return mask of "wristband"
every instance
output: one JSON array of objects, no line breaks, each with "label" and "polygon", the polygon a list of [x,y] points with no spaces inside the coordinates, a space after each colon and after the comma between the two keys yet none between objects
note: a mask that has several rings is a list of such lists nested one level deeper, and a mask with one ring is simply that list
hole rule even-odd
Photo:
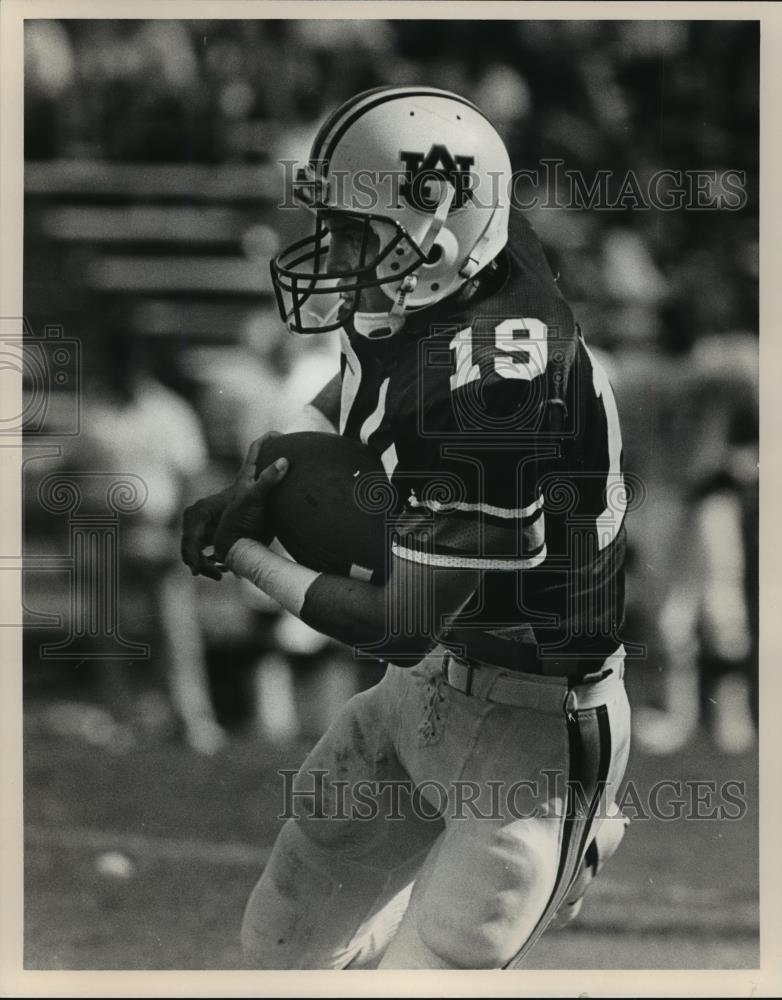
[{"label": "wristband", "polygon": [[308,589],[320,574],[273,552],[263,544],[243,537],[234,543],[226,557],[225,564],[235,575],[248,580],[287,610],[299,618]]}]

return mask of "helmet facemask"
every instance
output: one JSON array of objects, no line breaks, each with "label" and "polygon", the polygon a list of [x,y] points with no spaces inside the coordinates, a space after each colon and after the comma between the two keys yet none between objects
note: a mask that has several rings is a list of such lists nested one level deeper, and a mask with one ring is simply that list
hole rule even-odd
[{"label": "helmet facemask", "polygon": [[[420,243],[414,239],[400,222],[382,214],[354,210],[330,205],[326,196],[327,185],[321,181],[317,187],[320,196],[313,197],[314,182],[309,179],[294,188],[294,194],[315,216],[315,233],[292,244],[271,261],[271,273],[280,314],[292,332],[309,334],[330,332],[341,328],[358,314],[362,291],[376,288],[381,290],[390,304],[386,313],[364,314],[392,332],[399,328],[407,299],[415,290],[418,280],[417,272],[427,261],[442,255],[443,249],[434,243],[446,219],[454,194],[453,186],[443,184],[438,206]],[[337,268],[330,259],[331,235],[329,224],[335,217],[352,222],[352,240],[357,250],[349,264]]]}]

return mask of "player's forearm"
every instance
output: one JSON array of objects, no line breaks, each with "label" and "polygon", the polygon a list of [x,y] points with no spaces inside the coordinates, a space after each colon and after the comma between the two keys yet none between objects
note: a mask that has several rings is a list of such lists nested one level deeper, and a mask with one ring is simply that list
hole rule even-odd
[{"label": "player's forearm", "polygon": [[370,641],[383,634],[384,617],[383,588],[366,582],[327,574],[320,574],[272,551],[265,546],[249,539],[241,539],[232,546],[225,563],[237,576],[245,578],[292,613],[317,630],[340,641],[351,643]]},{"label": "player's forearm", "polygon": [[385,588],[368,582],[322,573],[308,589],[302,609],[301,618],[305,623],[337,640],[352,646],[381,643],[386,631],[386,611]]},{"label": "player's forearm", "polygon": [[240,539],[230,550],[226,564],[235,574],[249,580],[261,590],[311,627],[335,640],[353,647],[360,646],[373,655],[398,660],[416,661],[422,657],[436,642],[427,636],[408,635],[403,641],[390,635],[388,627],[388,597],[386,588],[363,581],[329,574],[319,574],[272,552],[267,547],[248,539]]},{"label": "player's forearm", "polygon": [[[415,622],[404,620],[404,609],[394,602],[388,585],[381,586],[358,580],[321,573],[307,590],[300,617],[307,625],[367,655],[405,666],[411,666],[420,661],[437,643],[436,637],[418,629]],[[393,606],[398,613],[390,613]]]}]

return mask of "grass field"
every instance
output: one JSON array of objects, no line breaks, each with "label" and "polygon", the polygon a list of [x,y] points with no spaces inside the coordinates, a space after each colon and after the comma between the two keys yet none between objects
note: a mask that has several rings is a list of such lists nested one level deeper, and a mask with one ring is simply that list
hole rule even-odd
[{"label": "grass field", "polygon": [[[25,966],[29,969],[242,969],[237,937],[245,899],[264,863],[278,827],[283,788],[276,769],[297,767],[308,748],[303,744],[274,748],[238,738],[212,759],[199,758],[176,745],[163,743],[118,754],[46,731],[34,709],[27,714],[25,765]],[[643,796],[658,779],[744,781],[748,810],[743,820],[639,820],[633,823],[619,853],[592,887],[577,926],[546,934],[528,958],[528,968],[752,968],[758,964],[757,909],[757,782],[754,757],[719,757],[703,740],[680,757],[656,759],[633,754],[628,771]]]}]

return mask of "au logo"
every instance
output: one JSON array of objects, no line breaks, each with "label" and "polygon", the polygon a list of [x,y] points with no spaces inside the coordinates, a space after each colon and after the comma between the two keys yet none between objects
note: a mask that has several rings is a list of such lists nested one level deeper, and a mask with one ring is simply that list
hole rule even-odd
[{"label": "au logo", "polygon": [[472,199],[472,191],[473,175],[469,172],[475,161],[471,156],[455,156],[442,144],[432,145],[428,153],[402,151],[400,155],[405,168],[404,180],[400,187],[400,194],[412,207],[423,211],[432,212],[436,209],[438,203],[432,183],[437,180],[448,180],[454,187],[456,193],[450,210],[458,210],[464,207],[468,199]]}]

